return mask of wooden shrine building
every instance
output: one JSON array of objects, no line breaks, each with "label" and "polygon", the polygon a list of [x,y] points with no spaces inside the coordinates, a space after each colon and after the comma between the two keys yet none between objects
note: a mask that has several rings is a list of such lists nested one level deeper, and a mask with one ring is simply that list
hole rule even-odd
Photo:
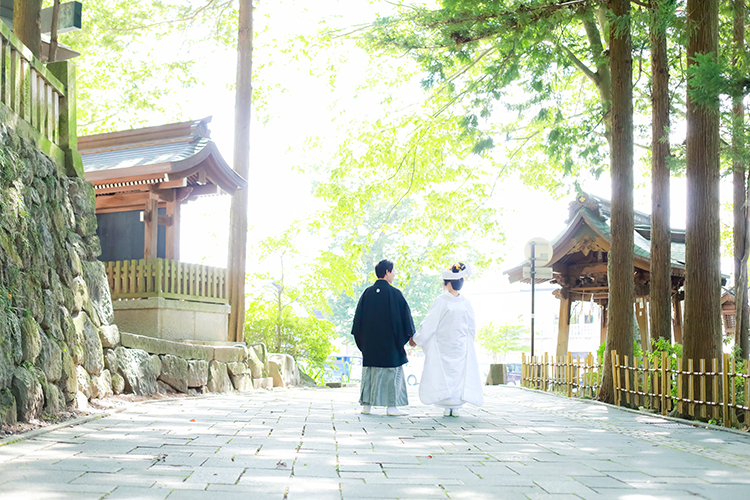
[{"label": "wooden shrine building", "polygon": [[100,258],[105,264],[112,294],[116,323],[127,331],[174,340],[226,340],[227,290],[226,269],[182,263],[180,257],[181,206],[200,197],[229,194],[246,187],[247,182],[232,169],[222,157],[208,130],[210,117],[200,120],[80,137],[78,143],[86,179],[93,183],[96,197],[96,214],[102,251]]},{"label": "wooden shrine building", "polygon": [[[560,301],[557,356],[567,355],[571,306],[572,302],[594,302],[601,307],[601,342],[605,342],[607,330],[608,281],[607,274],[608,253],[611,246],[611,236],[610,225],[611,209],[609,201],[582,193],[571,205],[566,229],[552,241],[553,255],[547,267],[552,267],[553,277],[548,280],[536,279],[537,283],[547,281],[560,286],[554,293]],[[643,346],[649,346],[648,302],[650,277],[650,237],[651,219],[650,215],[635,211],[634,254],[635,312]],[[682,323],[681,302],[684,298],[685,256],[685,231],[671,230],[671,241],[673,324],[675,342],[682,342]],[[530,282],[529,278],[523,278],[523,267],[529,264],[525,263],[505,272],[511,282]]]}]

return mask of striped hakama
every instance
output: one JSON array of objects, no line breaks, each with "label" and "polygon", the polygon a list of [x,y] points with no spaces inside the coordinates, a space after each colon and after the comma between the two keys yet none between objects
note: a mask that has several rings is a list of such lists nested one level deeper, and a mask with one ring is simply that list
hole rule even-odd
[{"label": "striped hakama", "polygon": [[408,401],[407,390],[402,366],[396,367],[380,367],[364,366],[362,369],[360,405],[379,406],[393,407],[398,406],[408,406]]}]

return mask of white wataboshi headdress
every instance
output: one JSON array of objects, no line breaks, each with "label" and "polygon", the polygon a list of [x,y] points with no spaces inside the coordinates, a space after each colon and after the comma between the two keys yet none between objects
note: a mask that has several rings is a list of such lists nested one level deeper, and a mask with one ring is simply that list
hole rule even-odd
[{"label": "white wataboshi headdress", "polygon": [[458,263],[451,265],[449,268],[442,271],[442,279],[447,280],[459,280],[459,279],[471,276],[472,270],[470,265],[458,262]]}]

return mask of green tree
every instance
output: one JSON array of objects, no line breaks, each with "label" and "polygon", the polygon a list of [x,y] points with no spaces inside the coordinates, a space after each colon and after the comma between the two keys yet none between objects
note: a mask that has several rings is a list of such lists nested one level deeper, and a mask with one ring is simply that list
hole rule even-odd
[{"label": "green tree", "polygon": [[[197,85],[201,77],[196,72],[196,48],[216,45],[235,46],[238,32],[238,8],[234,0],[191,0],[179,1],[146,0],[135,2],[124,0],[86,0],[83,5],[81,30],[59,35],[59,40],[82,54],[75,61],[78,68],[77,79],[77,122],[80,135],[118,130],[146,124],[152,116],[159,115],[165,122],[183,119],[181,107],[170,104],[170,97],[178,90]],[[45,0],[45,7],[53,4],[52,0]]]},{"label": "green tree", "polygon": [[612,17],[610,29],[610,64],[612,80],[611,93],[612,132],[610,162],[612,192],[611,245],[608,255],[608,284],[609,288],[608,307],[608,328],[602,382],[597,399],[610,403],[614,402],[615,398],[611,366],[611,352],[615,351],[622,356],[632,357],[632,337],[634,330],[634,286],[633,273],[634,259],[633,156],[633,85],[630,0],[609,0]]},{"label": "green tree", "polygon": [[688,358],[694,360],[719,358],[721,351],[720,298],[721,277],[720,261],[719,178],[720,174],[719,105],[718,88],[710,83],[718,70],[718,0],[688,0],[687,7],[689,37],[687,51],[689,74],[687,100],[687,183],[688,195],[686,241],[685,308],[684,337],[683,342],[685,370]]},{"label": "green tree", "polygon": [[249,282],[254,289],[248,295],[249,300],[245,317],[244,329],[247,342],[264,342],[271,352],[287,353],[293,356],[303,371],[317,379],[321,380],[326,361],[333,349],[334,330],[333,323],[325,319],[324,314],[328,313],[325,297],[315,285],[323,273],[315,274],[322,269],[317,265],[305,266],[311,273],[297,277],[295,285],[289,285],[287,275],[289,263],[284,259],[296,253],[294,239],[300,230],[294,226],[276,238],[269,238],[262,245],[262,259],[267,262],[276,261],[280,264],[277,273],[263,273],[252,276]]},{"label": "green tree", "polygon": [[497,355],[503,356],[511,352],[530,352],[530,347],[526,345],[525,337],[530,335],[530,330],[526,327],[520,324],[513,324],[497,325],[490,321],[478,330],[477,339],[482,347],[488,352]]}]

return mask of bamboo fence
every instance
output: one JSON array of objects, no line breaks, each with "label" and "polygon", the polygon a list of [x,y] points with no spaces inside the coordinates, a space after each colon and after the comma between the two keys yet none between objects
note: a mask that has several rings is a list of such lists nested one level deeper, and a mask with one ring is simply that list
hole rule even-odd
[{"label": "bamboo fence", "polygon": [[[613,350],[611,360],[615,400],[615,405],[643,408],[666,415],[673,410],[681,416],[715,422],[730,427],[746,420],[750,415],[750,362],[740,371],[735,360],[725,353],[721,359],[699,360],[696,367],[695,360],[669,357],[665,351],[656,355],[638,357],[620,356]],[[602,367],[590,353],[583,361],[579,357],[574,361],[569,353],[564,359],[556,359],[546,354],[542,357],[528,358],[523,354],[521,386],[547,391],[561,392],[571,397],[594,397],[601,383]]]},{"label": "bamboo fence", "polygon": [[582,359],[578,356],[574,361],[570,352],[565,358],[559,357],[558,359],[545,353],[543,357],[527,357],[522,353],[522,363],[521,386],[548,391],[555,391],[562,392],[571,397],[595,397],[601,383],[601,367],[597,362],[595,357],[591,353]]}]

